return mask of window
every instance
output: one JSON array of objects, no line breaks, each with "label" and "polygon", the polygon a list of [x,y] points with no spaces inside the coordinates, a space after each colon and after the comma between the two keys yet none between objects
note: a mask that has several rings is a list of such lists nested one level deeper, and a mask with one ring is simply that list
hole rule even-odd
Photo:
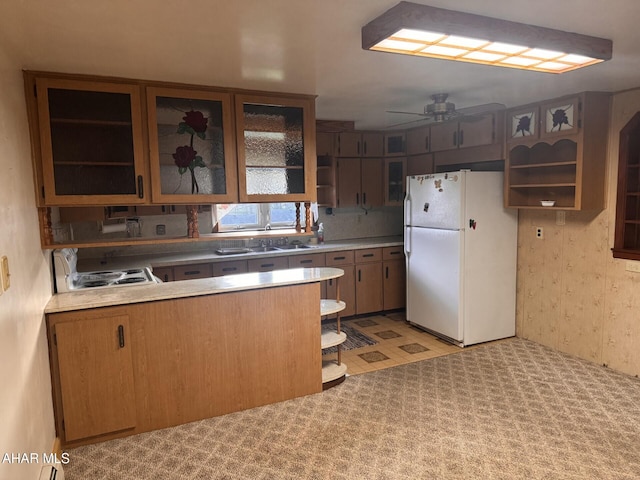
[{"label": "window", "polygon": [[620,132],[619,159],[618,170],[615,239],[613,257],[635,260],[640,260],[640,112],[638,112]]},{"label": "window", "polygon": [[295,203],[287,203],[283,202],[279,203],[250,204],[246,203],[242,204],[219,204],[215,205],[214,213],[215,217],[213,222],[217,222],[219,226],[218,231],[261,229],[281,228],[294,227],[296,222],[296,212]]}]

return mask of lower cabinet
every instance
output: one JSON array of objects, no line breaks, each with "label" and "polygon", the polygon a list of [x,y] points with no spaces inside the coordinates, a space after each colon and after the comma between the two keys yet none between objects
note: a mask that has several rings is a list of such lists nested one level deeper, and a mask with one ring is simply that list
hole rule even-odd
[{"label": "lower cabinet", "polygon": [[[392,247],[374,248],[323,253],[309,253],[293,255],[275,255],[270,257],[254,258],[246,260],[233,260],[203,264],[194,264],[171,267],[154,268],[153,273],[163,281],[181,280],[250,272],[263,272],[291,268],[337,267],[345,271],[340,281],[340,297],[346,305],[340,316],[344,317],[381,311],[405,308],[406,287],[404,250],[402,246]],[[321,298],[336,298],[336,280],[332,279],[321,283]]]},{"label": "lower cabinet", "polygon": [[356,314],[372,313],[383,310],[383,289],[382,266],[382,248],[361,249],[355,252],[356,270]]},{"label": "lower cabinet", "polygon": [[[355,277],[354,254],[353,250],[347,251],[331,252],[325,254],[325,262],[327,267],[335,267],[344,270],[344,276],[340,278],[339,286],[340,290],[340,299],[344,301],[345,307],[341,313],[343,317],[356,315],[355,300]],[[326,281],[326,298],[337,298],[337,292],[336,294],[337,285],[336,278]]]},{"label": "lower cabinet", "polygon": [[248,265],[246,260],[237,260],[233,261],[229,261],[213,263],[212,266],[213,272],[213,276],[215,277],[233,274],[245,273],[248,272]]},{"label": "lower cabinet", "polygon": [[248,272],[267,272],[275,270],[285,269],[289,268],[289,263],[287,257],[280,256],[278,257],[274,256],[274,257],[261,258],[251,259],[247,261],[248,267]]},{"label": "lower cabinet", "polygon": [[175,281],[173,267],[153,267],[153,274],[157,277],[163,282],[168,282]]},{"label": "lower cabinet", "polygon": [[129,317],[122,308],[108,313],[100,310],[49,315],[52,365],[57,402],[62,411],[56,418],[59,433],[63,430],[65,442],[131,429],[136,426],[136,408]]},{"label": "lower cabinet", "polygon": [[195,279],[212,277],[212,267],[211,263],[205,263],[199,264],[177,266],[173,267],[173,273],[175,281]]},{"label": "lower cabinet", "polygon": [[406,304],[406,279],[405,272],[406,270],[403,246],[397,247],[389,247],[383,248],[383,310],[391,310],[404,308]]},{"label": "lower cabinet", "polygon": [[[159,429],[320,392],[322,388],[321,325],[321,300],[319,283],[304,284],[148,302],[118,307],[107,307],[47,315],[47,330],[49,338],[56,430],[65,448]],[[343,306],[334,301],[329,309],[334,312]]]}]

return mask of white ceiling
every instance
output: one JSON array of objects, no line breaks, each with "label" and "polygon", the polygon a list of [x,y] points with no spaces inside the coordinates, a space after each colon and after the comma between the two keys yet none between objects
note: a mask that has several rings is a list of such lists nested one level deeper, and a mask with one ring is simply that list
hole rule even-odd
[{"label": "white ceiling", "polygon": [[582,70],[556,75],[366,51],[361,48],[361,27],[394,5],[400,0],[161,0],[0,0],[0,47],[25,69],[117,76],[317,95],[317,119],[354,120],[357,129],[384,128],[412,117],[387,114],[386,110],[421,112],[432,94],[447,92],[458,109],[496,101],[508,107],[586,90],[618,91],[640,86],[640,1],[636,0],[458,0],[415,0],[419,3],[612,39],[614,59]]}]

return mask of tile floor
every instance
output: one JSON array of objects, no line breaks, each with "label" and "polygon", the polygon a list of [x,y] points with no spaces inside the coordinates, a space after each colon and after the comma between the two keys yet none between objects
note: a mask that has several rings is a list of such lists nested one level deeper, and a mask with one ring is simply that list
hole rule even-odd
[{"label": "tile floor", "polygon": [[[443,341],[407,323],[404,311],[349,319],[342,321],[378,342],[377,344],[342,352],[342,360],[347,366],[347,374],[354,375],[369,372],[426,359],[454,353],[461,352],[461,348]],[[335,358],[335,354],[330,354],[325,358]]]}]

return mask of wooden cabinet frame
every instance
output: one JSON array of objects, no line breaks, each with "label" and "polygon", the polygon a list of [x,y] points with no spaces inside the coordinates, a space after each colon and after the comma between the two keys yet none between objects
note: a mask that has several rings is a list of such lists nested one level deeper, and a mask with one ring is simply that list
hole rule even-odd
[{"label": "wooden cabinet frame", "polygon": [[[238,176],[235,149],[236,145],[231,94],[223,92],[203,91],[175,88],[147,87],[146,92],[149,136],[150,168],[152,191],[152,202],[157,203],[187,203],[194,204],[233,203],[238,201]],[[204,100],[220,102],[222,106],[222,111],[224,155],[224,171],[226,182],[226,194],[168,194],[162,192],[161,185],[160,159],[156,104],[156,97],[167,97],[185,99]]]},{"label": "wooden cabinet frame", "polygon": [[[316,184],[315,112],[314,100],[310,97],[287,97],[283,96],[235,94],[235,109],[237,145],[239,197],[239,202],[297,202],[308,201],[315,202],[317,197]],[[268,106],[295,107],[302,109],[303,113],[304,187],[305,192],[299,193],[275,194],[251,194],[247,193],[246,162],[246,150],[244,141],[245,135],[245,125],[243,113],[245,104],[251,104]]]},{"label": "wooden cabinet frame", "polygon": [[[142,116],[141,89],[134,83],[110,83],[102,81],[79,80],[71,78],[55,78],[48,76],[36,76],[25,72],[25,84],[29,95],[29,86],[33,85],[34,104],[30,107],[31,131],[34,144],[33,153],[35,160],[36,182],[41,184],[35,188],[39,205],[77,205],[100,204],[107,205],[128,204],[132,205],[148,202],[148,179],[143,139],[145,138]],[[62,90],[125,94],[130,96],[131,108],[131,132],[133,139],[133,176],[132,180],[135,184],[135,192],[130,194],[97,194],[69,195],[56,193],[51,123],[48,92],[50,88]],[[99,123],[86,118],[86,125],[91,126]],[[37,134],[33,135],[37,126]]]}]

